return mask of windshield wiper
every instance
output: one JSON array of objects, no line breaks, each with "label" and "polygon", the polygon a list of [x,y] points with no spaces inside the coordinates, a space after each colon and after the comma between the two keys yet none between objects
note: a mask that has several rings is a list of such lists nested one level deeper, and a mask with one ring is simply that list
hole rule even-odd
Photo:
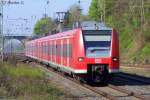
[{"label": "windshield wiper", "polygon": [[106,50],[110,49],[107,47],[104,47],[100,48],[94,48],[90,50],[90,52],[99,51]]}]

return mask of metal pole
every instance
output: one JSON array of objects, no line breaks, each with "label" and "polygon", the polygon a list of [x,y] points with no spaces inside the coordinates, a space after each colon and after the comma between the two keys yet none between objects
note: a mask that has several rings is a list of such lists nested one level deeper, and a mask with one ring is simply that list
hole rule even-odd
[{"label": "metal pole", "polygon": [[1,0],[0,3],[0,28],[1,42],[1,60],[3,63],[4,55],[4,43],[3,30],[3,1]]}]

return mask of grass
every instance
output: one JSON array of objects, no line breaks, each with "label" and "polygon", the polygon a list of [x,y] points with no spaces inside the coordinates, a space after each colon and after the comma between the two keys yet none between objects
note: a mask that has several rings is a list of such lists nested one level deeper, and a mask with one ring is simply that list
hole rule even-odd
[{"label": "grass", "polygon": [[39,78],[37,77],[41,78],[44,77],[44,73],[40,70],[32,67],[28,67],[25,65],[21,64],[22,65],[18,65],[22,67],[10,67],[6,66],[5,69],[7,73],[7,75],[13,76],[16,77],[24,77],[35,78]]},{"label": "grass", "polygon": [[150,69],[145,68],[147,69],[142,68],[128,67],[126,67],[122,66],[121,69],[122,72],[131,73],[129,74],[134,74],[147,77],[150,78]]},{"label": "grass", "polygon": [[38,68],[36,67],[30,66],[23,64],[19,64],[16,66],[6,63],[4,64],[0,64],[0,97],[4,97],[2,98],[7,99],[26,100],[66,100],[65,95],[66,97],[66,93],[64,93],[64,91],[57,88],[52,84],[50,83],[48,79],[46,79],[46,74]]}]

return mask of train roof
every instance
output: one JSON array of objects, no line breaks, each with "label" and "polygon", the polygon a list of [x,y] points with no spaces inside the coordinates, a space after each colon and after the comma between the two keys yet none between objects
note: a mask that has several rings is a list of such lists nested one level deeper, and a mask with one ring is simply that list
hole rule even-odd
[{"label": "train roof", "polygon": [[69,36],[71,36],[75,34],[76,32],[82,30],[82,31],[86,31],[90,30],[88,31],[97,30],[111,30],[113,29],[109,27],[105,27],[107,26],[102,22],[90,21],[85,21],[81,23],[81,28],[71,30],[59,33],[52,35],[47,36],[37,39],[35,39],[31,41],[27,42],[28,43],[33,43],[37,41],[39,42],[42,41],[47,41],[48,39],[52,39],[57,37],[58,38]]},{"label": "train roof", "polygon": [[[71,30],[59,33],[52,35],[46,36],[38,39],[32,40],[32,42],[39,41],[37,42],[43,41],[47,41],[48,39],[52,39],[57,37],[58,38],[65,37],[66,36],[70,36],[74,35],[78,30],[79,32],[79,29],[73,29],[75,30]],[[30,40],[30,42],[31,42],[31,41]]]},{"label": "train roof", "polygon": [[104,24],[104,22],[88,21],[85,21],[81,23],[82,30],[112,30],[112,28],[108,27]]}]

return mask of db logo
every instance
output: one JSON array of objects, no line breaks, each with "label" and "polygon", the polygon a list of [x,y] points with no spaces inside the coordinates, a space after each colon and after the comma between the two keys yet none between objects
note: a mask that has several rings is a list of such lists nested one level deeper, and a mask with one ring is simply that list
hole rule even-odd
[{"label": "db logo", "polygon": [[95,59],[95,63],[101,63],[102,61],[102,59]]}]

